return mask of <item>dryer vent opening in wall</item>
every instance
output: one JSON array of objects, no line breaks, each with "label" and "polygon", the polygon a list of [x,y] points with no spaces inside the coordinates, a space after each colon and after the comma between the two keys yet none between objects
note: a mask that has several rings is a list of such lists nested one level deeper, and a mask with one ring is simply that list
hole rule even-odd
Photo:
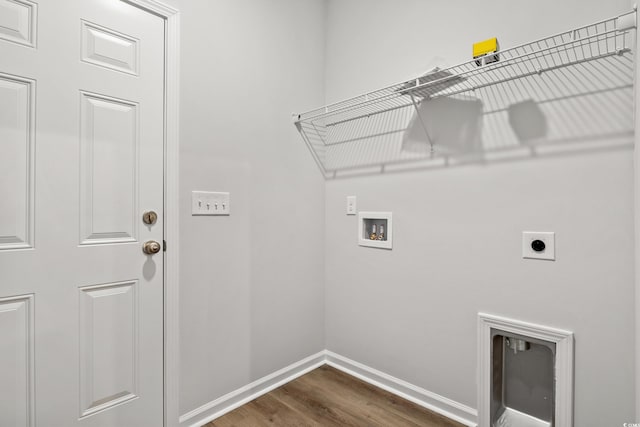
[{"label": "dryer vent opening in wall", "polygon": [[479,313],[479,332],[478,367],[480,375],[478,395],[479,425],[489,427],[572,427],[573,401],[573,334],[567,331],[520,321]]},{"label": "dryer vent opening in wall", "polygon": [[512,426],[529,427],[554,427],[555,395],[554,373],[555,351],[555,344],[550,342],[507,332],[492,328],[492,343],[491,353],[492,369],[491,376],[492,380],[491,389],[491,426],[500,427]]}]

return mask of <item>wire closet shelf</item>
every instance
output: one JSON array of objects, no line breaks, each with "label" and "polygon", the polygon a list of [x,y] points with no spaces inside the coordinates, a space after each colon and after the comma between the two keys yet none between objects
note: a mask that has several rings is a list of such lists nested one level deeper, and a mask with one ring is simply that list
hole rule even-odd
[{"label": "wire closet shelf", "polygon": [[415,121],[422,127],[431,158],[438,153],[438,147],[434,145],[424,120],[420,113],[421,104],[430,100],[473,92],[479,89],[543,73],[553,70],[630,52],[634,42],[630,32],[636,28],[636,10],[621,15],[498,52],[499,60],[495,62],[486,61],[492,54],[443,69],[437,68],[418,77],[306,112],[292,115],[294,122],[325,177],[335,176],[340,167],[332,162],[332,147],[353,141],[366,142],[371,134],[385,134],[385,121],[381,119],[377,125],[370,119],[399,110],[410,111]]}]

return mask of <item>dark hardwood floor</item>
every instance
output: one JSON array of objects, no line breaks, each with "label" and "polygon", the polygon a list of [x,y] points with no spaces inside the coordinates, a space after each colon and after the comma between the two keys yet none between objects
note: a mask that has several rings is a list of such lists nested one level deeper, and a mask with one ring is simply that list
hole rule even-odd
[{"label": "dark hardwood floor", "polygon": [[378,426],[382,427],[407,426],[436,427],[464,427],[458,423],[328,366],[325,365],[244,405],[205,425],[205,427],[237,427],[288,426],[292,427],[313,426]]}]

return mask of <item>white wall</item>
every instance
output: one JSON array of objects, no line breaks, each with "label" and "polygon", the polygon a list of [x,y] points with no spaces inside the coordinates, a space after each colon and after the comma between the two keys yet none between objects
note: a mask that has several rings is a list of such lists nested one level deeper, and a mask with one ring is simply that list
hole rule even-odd
[{"label": "white wall", "polygon": [[[324,3],[316,0],[217,0],[171,0],[172,4],[181,10],[181,160],[180,325],[181,333],[180,410],[183,414],[274,371],[324,349],[323,267],[324,183],[290,119],[293,111],[323,103]],[[191,190],[231,191],[231,217],[194,217],[190,215]]]},{"label": "white wall", "polygon": [[[494,162],[487,154],[471,164],[332,180],[326,186],[326,348],[466,405],[476,408],[476,315],[481,311],[575,331],[575,426],[621,425],[634,420],[634,338],[633,141],[633,90],[627,86],[616,91],[539,104],[549,128],[540,148],[546,155],[531,156],[539,150],[515,150],[519,155]],[[507,1],[457,2],[410,0],[329,0],[327,24],[326,93],[330,103],[417,75],[432,65],[452,65],[468,59],[472,43],[496,35],[505,48],[628,11],[628,0],[511,2]],[[517,149],[519,144],[503,112],[488,114],[497,97],[507,104],[533,97],[554,95],[551,85],[539,90],[535,81],[520,86],[524,94],[498,87],[476,94],[484,102],[482,141],[485,148],[501,143]],[[394,211],[394,247],[392,251],[359,247],[355,237],[356,217],[345,215],[345,196],[356,195],[359,210]],[[521,255],[521,231],[556,231],[557,262],[522,260]],[[599,80],[591,71],[564,76],[562,84],[569,86],[583,78]],[[552,85],[553,74],[544,74],[539,78]],[[548,147],[564,146],[557,154]]]},{"label": "white wall", "polygon": [[[182,11],[181,113],[181,377],[180,410],[183,414],[325,347],[336,352],[475,408],[476,315],[479,310],[572,330],[576,333],[576,426],[619,425],[633,420],[633,255],[631,118],[629,89],[620,89],[608,115],[593,103],[613,101],[605,94],[567,103],[551,103],[573,126],[611,130],[609,136],[595,132],[572,152],[390,174],[336,180],[325,183],[290,120],[289,114],[338,100],[415,75],[433,65],[451,65],[467,59],[471,42],[495,35],[507,47],[622,12],[628,7],[628,0],[519,3],[493,0],[479,3],[407,0],[328,0],[328,11],[321,0],[244,0],[240,1],[168,0]],[[357,247],[354,217],[345,216],[345,195],[358,195],[358,209],[394,211],[394,250],[388,251]],[[520,233],[524,229],[557,231],[558,260],[554,263],[521,260]],[[231,191],[232,215],[226,219],[190,216],[190,190]],[[514,134],[484,125],[482,142],[513,143]],[[562,126],[549,115],[551,135],[562,133]],[[575,129],[565,129],[567,139]]]}]

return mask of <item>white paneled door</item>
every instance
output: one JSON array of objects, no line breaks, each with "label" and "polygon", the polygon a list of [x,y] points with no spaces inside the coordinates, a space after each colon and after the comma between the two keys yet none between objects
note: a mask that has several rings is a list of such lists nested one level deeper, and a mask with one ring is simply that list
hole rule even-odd
[{"label": "white paneled door", "polygon": [[[79,426],[124,427],[163,426],[163,142],[164,20],[119,0],[0,0],[0,427],[66,427]],[[151,224],[144,223],[146,211],[156,211],[157,219]],[[147,244],[148,255],[142,247],[151,240],[161,245]]]}]

